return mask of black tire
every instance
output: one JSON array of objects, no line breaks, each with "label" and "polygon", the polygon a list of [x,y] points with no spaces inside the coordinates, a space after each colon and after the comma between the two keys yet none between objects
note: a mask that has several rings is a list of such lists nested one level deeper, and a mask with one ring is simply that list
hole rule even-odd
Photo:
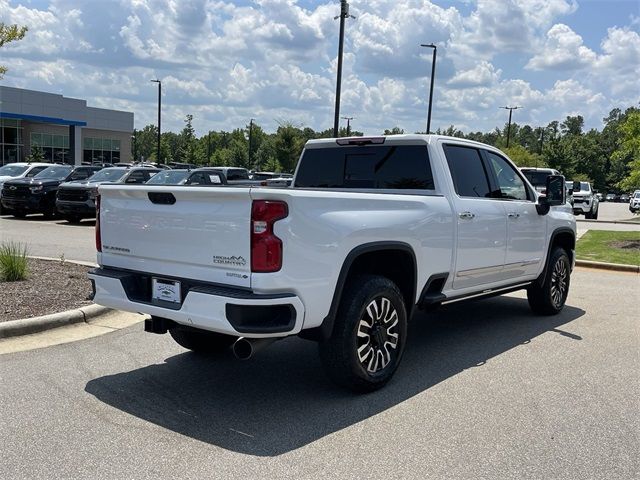
[{"label": "black tire", "polygon": [[77,224],[81,222],[82,221],[82,217],[77,215],[67,215],[66,217],[65,215],[65,220],[69,223],[73,224]]},{"label": "black tire", "polygon": [[13,211],[12,214],[15,218],[19,218],[22,219],[26,217],[26,213],[21,211]]},{"label": "black tire", "polygon": [[187,349],[198,353],[209,354],[217,354],[225,351],[236,341],[238,337],[212,332],[186,327],[179,327],[170,328],[169,332],[171,336],[178,344]]},{"label": "black tire", "polygon": [[382,387],[390,380],[398,366],[405,348],[407,332],[407,314],[402,294],[396,285],[388,278],[374,275],[360,275],[350,280],[342,294],[331,337],[319,344],[320,357],[327,375],[337,384],[353,391],[362,393],[374,391]]},{"label": "black tire", "polygon": [[591,211],[584,213],[585,220],[586,219],[590,219],[592,218]]},{"label": "black tire", "polygon": [[597,207],[595,211],[592,215],[591,217],[592,219],[597,220],[598,218],[599,207]]},{"label": "black tire", "polygon": [[559,247],[555,247],[552,252],[547,265],[546,270],[545,279],[543,283],[536,282],[527,289],[527,296],[530,307],[534,313],[542,315],[554,315],[559,313],[563,308],[568,294],[570,283],[571,264],[567,252],[563,249]]}]

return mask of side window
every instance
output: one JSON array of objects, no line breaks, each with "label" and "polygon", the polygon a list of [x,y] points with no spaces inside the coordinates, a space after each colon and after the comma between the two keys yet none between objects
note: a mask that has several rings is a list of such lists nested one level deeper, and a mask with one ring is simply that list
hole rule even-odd
[{"label": "side window", "polygon": [[475,197],[488,198],[492,196],[487,175],[479,151],[473,148],[451,145],[445,145],[444,149],[446,158],[451,172],[456,192],[461,196],[466,197]]},{"label": "side window", "polygon": [[87,169],[80,169],[71,173],[70,178],[70,180],[84,180],[94,173]]},{"label": "side window", "polygon": [[138,170],[133,172],[132,172],[126,180],[125,183],[130,184],[141,184],[145,182],[145,176],[143,171]]},{"label": "side window", "polygon": [[489,160],[489,162],[497,180],[499,191],[496,196],[499,198],[515,200],[528,200],[527,190],[524,182],[511,165],[503,158],[489,151],[485,151]]},{"label": "side window", "polygon": [[189,179],[186,183],[188,185],[201,185],[206,183],[204,176],[202,173],[194,173]]},{"label": "side window", "polygon": [[144,171],[144,179],[145,183],[152,177],[158,173],[154,171]]},{"label": "side window", "polygon": [[26,178],[30,178],[36,175],[46,168],[48,168],[45,166],[42,166],[38,167],[34,167],[28,174],[27,172]]}]

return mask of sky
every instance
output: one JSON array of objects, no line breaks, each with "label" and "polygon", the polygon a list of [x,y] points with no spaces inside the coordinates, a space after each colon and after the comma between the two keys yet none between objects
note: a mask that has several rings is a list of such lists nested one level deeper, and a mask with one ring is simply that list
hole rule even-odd
[{"label": "sky", "polygon": [[[0,0],[0,22],[29,26],[26,38],[1,48],[0,63],[10,68],[0,84],[57,93],[87,100],[90,106],[134,111],[136,129],[157,121],[157,86],[149,80],[161,78],[163,91],[162,130],[182,130],[185,114],[192,114],[194,127],[199,136],[209,130],[230,130],[247,125],[252,118],[268,132],[287,122],[320,130],[333,127],[339,24],[340,1],[285,0]],[[506,123],[508,113],[502,106],[520,106],[512,115],[515,122],[537,126],[580,113],[587,128],[602,128],[602,120],[612,108],[637,106],[640,101],[640,0],[352,0],[350,13],[357,18],[346,21],[341,116],[353,117],[352,128],[374,135],[398,125],[407,132],[425,131],[432,50],[419,45],[432,42],[438,47],[431,129],[453,126],[464,131],[489,131]]]}]

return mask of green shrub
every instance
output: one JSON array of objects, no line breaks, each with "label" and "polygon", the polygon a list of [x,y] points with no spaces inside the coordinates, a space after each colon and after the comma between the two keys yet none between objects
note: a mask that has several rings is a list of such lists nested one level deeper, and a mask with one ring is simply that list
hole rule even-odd
[{"label": "green shrub", "polygon": [[5,281],[9,282],[16,281],[25,280],[28,274],[27,253],[27,246],[20,243],[9,242],[0,244],[0,281]]}]

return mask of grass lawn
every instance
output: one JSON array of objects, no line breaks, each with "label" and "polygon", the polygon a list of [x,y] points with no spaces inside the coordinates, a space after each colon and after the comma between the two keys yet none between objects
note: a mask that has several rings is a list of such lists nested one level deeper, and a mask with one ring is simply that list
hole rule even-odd
[{"label": "grass lawn", "polygon": [[633,265],[640,265],[640,231],[629,232],[590,230],[583,235],[577,243],[576,250],[576,259],[589,260],[613,263]]}]

